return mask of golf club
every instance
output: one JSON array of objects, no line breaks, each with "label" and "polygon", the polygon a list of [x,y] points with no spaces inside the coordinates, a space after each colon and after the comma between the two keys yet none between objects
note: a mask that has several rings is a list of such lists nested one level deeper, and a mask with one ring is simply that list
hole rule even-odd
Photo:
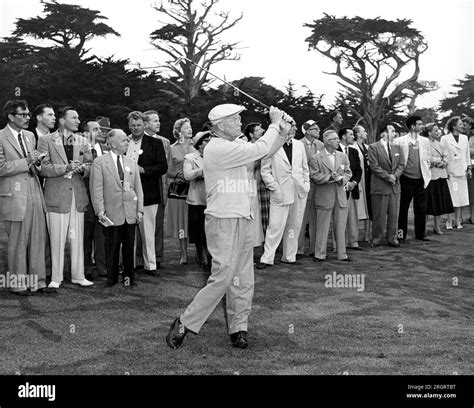
[{"label": "golf club", "polygon": [[[231,87],[250,99],[257,103],[261,106],[269,110],[270,107],[247,93],[243,91],[239,88],[219,77],[203,67],[199,65],[187,57],[181,56],[174,63],[175,67],[184,59],[188,61],[200,69],[206,72],[222,82],[227,85]],[[284,119],[288,122],[294,124],[294,119],[285,114]]]}]

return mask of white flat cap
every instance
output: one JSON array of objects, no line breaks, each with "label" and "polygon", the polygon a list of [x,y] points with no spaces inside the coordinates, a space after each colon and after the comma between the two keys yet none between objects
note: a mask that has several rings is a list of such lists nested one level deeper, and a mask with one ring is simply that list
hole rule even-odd
[{"label": "white flat cap", "polygon": [[307,130],[313,126],[314,125],[319,125],[319,122],[317,122],[313,120],[309,119],[311,120],[308,120],[304,123],[303,124],[301,128],[303,135],[305,135]]},{"label": "white flat cap", "polygon": [[222,104],[215,107],[209,112],[208,117],[210,121],[214,124],[224,119],[228,118],[232,116],[240,113],[247,109],[244,107],[239,105],[233,104]]}]

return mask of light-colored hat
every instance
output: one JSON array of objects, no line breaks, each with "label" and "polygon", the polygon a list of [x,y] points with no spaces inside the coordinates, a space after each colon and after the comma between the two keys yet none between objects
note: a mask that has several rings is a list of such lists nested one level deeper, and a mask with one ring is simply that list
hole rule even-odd
[{"label": "light-colored hat", "polygon": [[303,135],[305,135],[307,130],[313,126],[315,125],[319,125],[317,124],[320,123],[315,121],[310,119],[311,120],[308,120],[304,123],[303,124],[301,128]]},{"label": "light-colored hat", "polygon": [[328,130],[324,132],[323,137],[323,141],[325,142],[330,138],[332,134],[335,134],[337,138],[338,137],[338,133],[334,130]]},{"label": "light-colored hat", "polygon": [[204,131],[196,133],[196,135],[192,138],[193,142],[194,145],[198,143],[202,138],[206,137],[210,137],[211,135],[211,131]]},{"label": "light-colored hat", "polygon": [[208,117],[211,122],[215,124],[223,120],[240,113],[247,109],[244,107],[239,105],[233,104],[222,104],[215,107],[209,112]]}]

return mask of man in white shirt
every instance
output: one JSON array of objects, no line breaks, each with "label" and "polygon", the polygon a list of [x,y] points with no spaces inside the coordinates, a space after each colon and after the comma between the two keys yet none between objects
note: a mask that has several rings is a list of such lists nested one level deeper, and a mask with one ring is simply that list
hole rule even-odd
[{"label": "man in white shirt", "polygon": [[214,138],[210,140],[204,152],[204,175],[206,182],[207,203],[205,227],[208,246],[212,259],[211,275],[206,285],[197,295],[181,316],[174,320],[166,337],[167,345],[174,349],[180,347],[187,332],[197,333],[225,294],[226,296],[228,331],[233,346],[243,349],[247,348],[247,328],[254,288],[253,252],[254,222],[252,211],[252,198],[254,185],[248,181],[247,165],[266,156],[270,157],[283,145],[291,125],[283,119],[285,113],[275,108],[270,108],[270,118],[272,123],[265,134],[253,144],[238,139],[241,134],[241,122],[240,113],[246,108],[232,104],[216,105],[210,112],[209,117],[213,125]]},{"label": "man in white shirt", "polygon": [[294,124],[289,132],[287,142],[272,157],[262,160],[261,174],[262,178],[270,192],[270,220],[265,236],[264,252],[256,269],[262,269],[273,265],[275,255],[278,245],[282,242],[283,251],[281,262],[296,265],[296,255],[298,247],[298,240],[306,204],[307,195],[310,189],[309,180],[309,170],[304,147],[301,141],[293,139],[297,129]]},{"label": "man in white shirt", "polygon": [[[310,180],[310,190],[308,195],[299,236],[298,249],[298,255],[304,255],[306,228],[307,225],[308,227],[310,246],[309,253],[311,257],[314,252],[316,233],[316,209],[314,205],[314,196],[316,193],[316,184]],[[318,122],[312,120],[308,120],[302,125],[301,129],[304,136],[301,140],[305,148],[307,161],[309,167],[309,162],[312,156],[324,149],[324,144],[319,140],[320,130]]]}]

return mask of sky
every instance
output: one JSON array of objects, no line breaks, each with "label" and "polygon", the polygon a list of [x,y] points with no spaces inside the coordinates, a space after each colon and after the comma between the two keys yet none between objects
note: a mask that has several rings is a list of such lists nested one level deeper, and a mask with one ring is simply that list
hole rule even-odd
[{"label": "sky", "polygon": [[[435,107],[439,101],[455,90],[454,85],[467,74],[473,74],[474,66],[473,40],[474,36],[473,22],[474,6],[472,0],[394,0],[388,1],[356,0],[219,0],[215,9],[230,12],[233,17],[243,13],[243,19],[223,36],[224,41],[240,43],[241,60],[223,62],[211,68],[213,73],[230,81],[249,76],[263,77],[266,83],[283,90],[291,79],[300,93],[306,92],[307,87],[317,95],[324,94],[323,104],[331,105],[339,88],[336,77],[323,73],[333,71],[334,63],[313,50],[309,51],[305,40],[312,32],[302,25],[322,17],[324,13],[337,16],[372,18],[379,17],[391,20],[406,18],[413,20],[412,26],[420,31],[429,44],[429,49],[420,58],[420,80],[433,80],[439,83],[440,89],[419,98],[416,104],[421,107]],[[60,0],[61,3],[76,4],[99,11],[109,19],[105,22],[122,35],[91,40],[88,44],[94,54],[103,57],[114,56],[145,67],[157,66],[164,61],[163,57],[150,43],[149,34],[159,28],[163,17],[151,7],[155,2],[151,0]],[[0,36],[10,36],[17,18],[37,17],[42,11],[40,0],[0,0]]]}]

